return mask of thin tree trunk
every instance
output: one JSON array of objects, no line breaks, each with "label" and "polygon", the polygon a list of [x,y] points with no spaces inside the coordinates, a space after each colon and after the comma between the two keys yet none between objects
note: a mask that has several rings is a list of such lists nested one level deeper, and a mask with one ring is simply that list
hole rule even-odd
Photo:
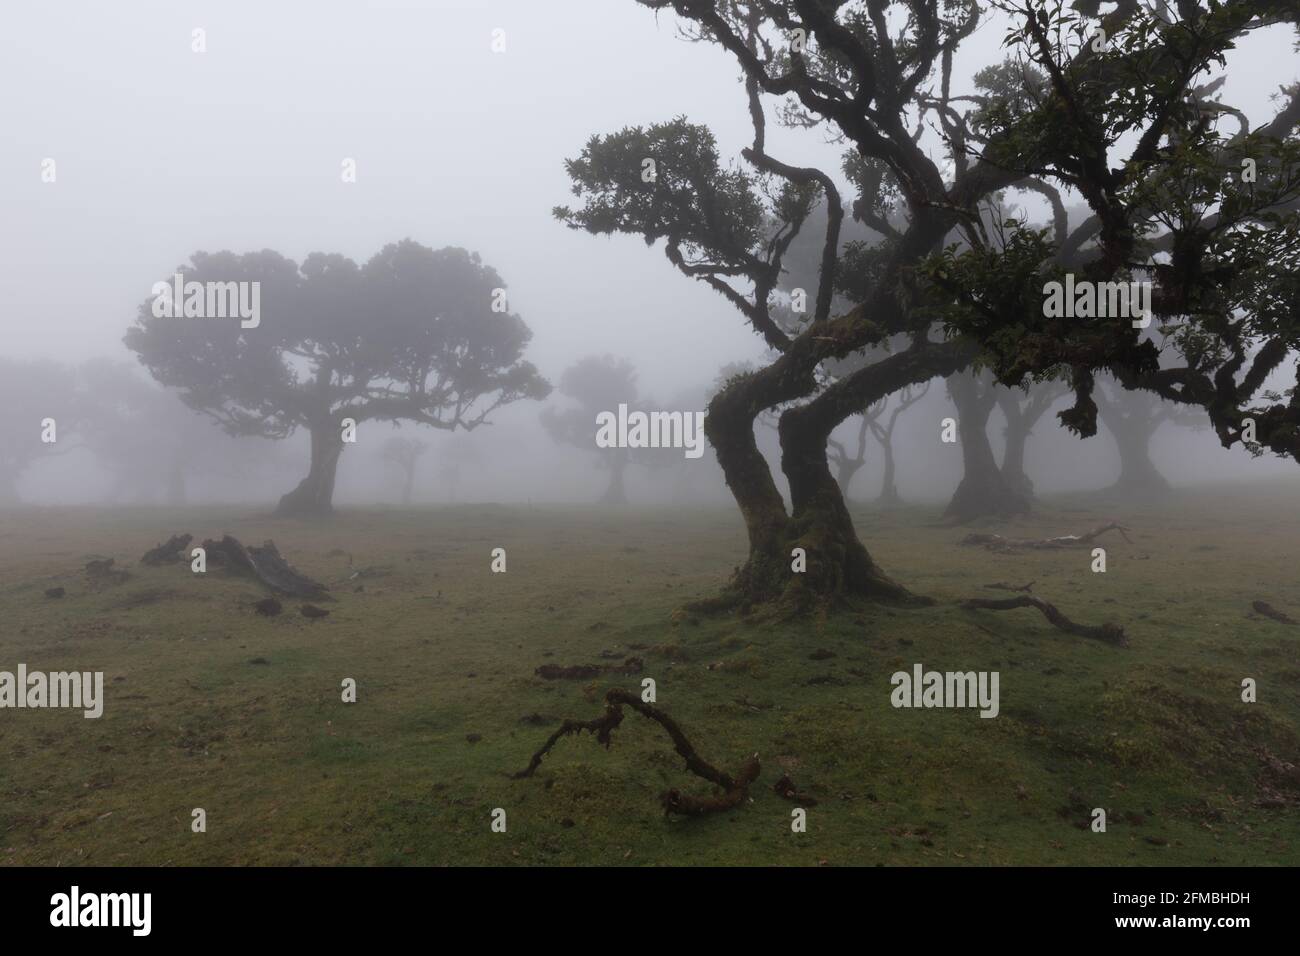
[{"label": "thin tree trunk", "polygon": [[896,468],[894,452],[892,446],[892,428],[879,435],[883,456],[883,473],[881,490],[878,501],[882,505],[894,505],[901,504],[902,500],[896,486]]}]

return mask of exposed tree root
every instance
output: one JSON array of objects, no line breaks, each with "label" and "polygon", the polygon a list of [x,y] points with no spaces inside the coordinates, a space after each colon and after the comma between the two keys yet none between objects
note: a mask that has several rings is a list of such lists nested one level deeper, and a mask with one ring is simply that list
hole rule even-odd
[{"label": "exposed tree root", "polygon": [[234,570],[254,578],[273,591],[296,597],[327,601],[333,600],[327,587],[303,575],[287,563],[278,551],[273,541],[268,540],[262,547],[245,547],[238,539],[226,534],[219,542],[208,538],[202,545],[210,560],[215,557]]},{"label": "exposed tree root", "polygon": [[1263,616],[1287,625],[1295,625],[1300,623],[1283,612],[1278,611],[1269,604],[1262,601],[1257,600],[1252,603],[1252,609],[1257,613]]},{"label": "exposed tree root", "polygon": [[1009,591],[1014,592],[1023,592],[1027,593],[1032,591],[1033,584],[1037,582],[1031,582],[1024,585],[1018,586],[1000,582],[992,584],[983,585],[983,588]]},{"label": "exposed tree root", "polygon": [[1010,553],[1023,549],[1053,550],[1087,545],[1106,532],[1115,530],[1119,532],[1126,542],[1131,542],[1126,532],[1130,530],[1112,521],[1082,535],[1070,535],[1041,539],[1009,538],[997,534],[971,533],[959,543],[969,546],[984,546],[990,551]]},{"label": "exposed tree root", "polygon": [[140,560],[143,565],[156,566],[174,562],[182,558],[181,552],[187,549],[193,538],[189,533],[181,535],[174,535],[165,542],[148,551]]},{"label": "exposed tree root", "polygon": [[965,609],[1009,610],[1026,607],[1037,608],[1055,628],[1071,634],[1099,640],[1117,646],[1127,646],[1128,642],[1122,626],[1112,623],[1106,623],[1099,626],[1092,626],[1075,623],[1069,619],[1050,603],[1029,595],[1024,595],[1016,597],[1001,599],[971,598],[959,603]]},{"label": "exposed tree root", "polygon": [[542,665],[535,669],[535,675],[547,680],[566,679],[591,679],[605,674],[628,675],[639,674],[643,669],[644,663],[640,657],[629,657],[623,663],[610,665],[590,664],[564,666],[552,664]]},{"label": "exposed tree root", "polygon": [[619,688],[612,688],[605,694],[605,712],[600,716],[588,721],[566,719],[539,750],[534,753],[525,769],[512,775],[513,780],[531,777],[556,743],[563,737],[585,731],[594,734],[598,742],[607,748],[611,745],[613,732],[621,723],[624,717],[623,706],[630,707],[660,725],[672,740],[676,751],[685,761],[687,770],[720,788],[722,792],[709,797],[698,797],[673,789],[661,794],[660,800],[666,814],[691,816],[733,808],[741,803],[747,795],[749,786],[759,775],[761,768],[756,755],[748,758],[734,777],[716,768],[701,758],[677,723],[665,713],[633,693]]}]

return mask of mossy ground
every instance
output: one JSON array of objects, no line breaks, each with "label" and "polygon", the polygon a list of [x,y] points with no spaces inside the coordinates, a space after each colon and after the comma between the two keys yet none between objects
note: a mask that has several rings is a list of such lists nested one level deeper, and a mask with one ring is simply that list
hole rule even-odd
[{"label": "mossy ground", "polygon": [[[1178,494],[1155,506],[1053,498],[1030,517],[995,529],[1020,536],[1077,533],[1114,516],[1133,528],[1132,544],[1107,536],[1108,573],[1091,574],[1088,550],[998,555],[956,543],[969,531],[936,524],[937,506],[853,512],[872,554],[895,579],[941,602],[917,611],[870,607],[803,623],[746,623],[736,616],[671,620],[674,609],[718,589],[743,555],[743,531],[733,511],[473,506],[404,510],[346,509],[324,524],[276,520],[250,509],[132,510],[51,509],[0,514],[0,670],[104,670],[107,702],[99,721],[72,711],[0,710],[0,863],[15,864],[1290,864],[1300,862],[1300,812],[1259,807],[1263,753],[1295,762],[1300,751],[1300,631],[1250,613],[1255,598],[1300,616],[1300,492],[1267,488]],[[587,736],[562,740],[534,779],[509,780],[563,717],[596,717],[607,685],[640,689],[640,677],[548,682],[533,676],[538,664],[597,663],[641,655],[664,708],[680,722],[704,757],[730,770],[756,750],[765,769],[742,808],[699,820],[665,820],[656,795],[672,785],[704,793],[656,726],[630,712],[607,752]],[[259,588],[221,573],[139,566],[144,550],[176,532],[275,540],[288,560],[336,589],[330,617],[308,621],[290,600],[278,619],[253,614]],[[889,675],[919,662],[934,670],[999,670],[1002,714],[891,708]],[[1034,611],[965,612],[952,604],[994,582],[1027,583],[1077,621],[1125,624],[1132,646],[1123,650],[1056,632]],[[790,832],[791,805],[770,789],[783,771],[818,799],[803,835]],[[94,589],[80,568],[94,554],[113,556],[132,573],[124,584]],[[1094,806],[1109,810],[1108,833],[1086,828]],[[508,549],[507,574],[488,571],[492,548]],[[1258,680],[1259,703],[1240,702],[1242,677]],[[359,703],[340,702],[342,678],[357,679]],[[207,810],[208,833],[191,833],[190,810]],[[506,809],[508,832],[490,832],[490,812]],[[349,573],[376,565],[378,573],[348,581]]]}]

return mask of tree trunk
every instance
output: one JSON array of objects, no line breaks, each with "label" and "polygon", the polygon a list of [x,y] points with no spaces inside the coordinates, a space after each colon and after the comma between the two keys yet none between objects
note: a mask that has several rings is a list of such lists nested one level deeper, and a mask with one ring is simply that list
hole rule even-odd
[{"label": "tree trunk", "polygon": [[1023,494],[1027,500],[1032,501],[1034,496],[1033,483],[1026,473],[1024,464],[1026,444],[1030,432],[1022,416],[1018,415],[1008,417],[1006,429],[1006,445],[1001,470],[1002,478],[1008,487]]},{"label": "tree trunk", "polygon": [[[710,402],[704,428],[744,520],[749,540],[749,554],[744,566],[737,568],[727,592],[715,599],[694,604],[699,611],[762,603],[796,611],[833,604],[849,596],[910,605],[929,603],[890,579],[875,563],[859,539],[827,458],[827,445],[836,425],[901,388],[954,372],[971,361],[970,349],[958,341],[915,346],[841,379],[806,404],[785,410],[780,419],[781,465],[790,485],[792,510],[789,514],[754,437],[754,419],[761,411],[785,399],[763,378],[770,370],[735,379]],[[804,570],[795,570],[796,547],[803,550]]]},{"label": "tree trunk", "polygon": [[902,504],[902,500],[897,490],[896,483],[896,470],[895,459],[892,444],[892,433],[886,432],[880,438],[883,456],[883,474],[881,490],[878,500],[879,504],[890,506]]},{"label": "tree trunk", "polygon": [[1009,484],[998,466],[987,436],[987,425],[994,402],[992,381],[985,382],[983,388],[972,374],[962,373],[949,377],[948,384],[958,415],[958,434],[962,449],[964,475],[945,512],[946,517],[962,523],[984,516],[1008,516],[1030,512],[1030,502],[1025,493]]},{"label": "tree trunk", "polygon": [[849,499],[849,489],[853,479],[865,463],[860,460],[841,458],[836,461],[836,481],[842,495],[845,499]]},{"label": "tree trunk", "polygon": [[627,462],[626,456],[617,452],[609,457],[610,481],[601,499],[601,504],[626,505],[628,501],[625,490],[624,478]]},{"label": "tree trunk", "polygon": [[748,557],[744,565],[737,568],[727,591],[716,599],[699,602],[696,607],[707,610],[778,599],[790,577],[789,519],[784,502],[754,436],[754,419],[762,409],[761,400],[755,394],[752,379],[738,378],[711,400],[706,413],[704,428],[706,436],[714,450],[726,483],[738,506],[747,531]]},{"label": "tree trunk", "polygon": [[338,463],[343,449],[342,436],[338,425],[327,419],[311,426],[311,453],[309,473],[294,490],[282,496],[275,513],[280,516],[316,516],[330,513]]},{"label": "tree trunk", "polygon": [[[791,547],[803,548],[806,558],[806,571],[789,574],[783,601],[800,609],[834,596],[854,596],[891,601],[912,601],[916,598],[884,574],[859,539],[839,487],[833,477],[826,456],[826,442],[835,423],[813,403],[786,411],[781,418],[782,469],[789,481],[792,509],[789,534]],[[788,550],[782,557],[788,567],[791,560]]]},{"label": "tree trunk", "polygon": [[1140,419],[1129,419],[1119,423],[1113,416],[1105,422],[1115,439],[1120,459],[1120,474],[1117,480],[1108,490],[1135,496],[1152,497],[1168,492],[1170,488],[1168,481],[1158,470],[1150,457],[1149,449],[1150,441],[1159,423]]}]

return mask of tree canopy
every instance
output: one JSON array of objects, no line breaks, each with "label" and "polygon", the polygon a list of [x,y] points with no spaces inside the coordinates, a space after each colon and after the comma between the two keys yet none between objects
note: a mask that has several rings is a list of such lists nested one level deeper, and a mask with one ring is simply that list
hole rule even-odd
[{"label": "tree canopy", "polygon": [[[980,363],[1007,387],[1063,375],[1074,396],[1059,420],[1083,437],[1096,433],[1095,377],[1106,370],[1125,386],[1205,408],[1225,446],[1242,442],[1300,459],[1300,394],[1274,380],[1300,349],[1300,217],[1300,83],[1279,75],[1282,94],[1272,115],[1253,117],[1221,98],[1225,59],[1240,39],[1255,30],[1300,25],[1300,8],[1285,0],[1183,0],[1171,4],[944,0],[640,0],[646,7],[675,13],[690,39],[719,47],[740,69],[753,136],[742,167],[722,162],[710,130],[681,118],[592,138],[567,168],[582,206],[554,211],[569,226],[595,232],[622,231],[658,243],[683,275],[707,283],[732,301],[777,355],[766,366],[734,379],[711,403],[706,428],[749,529],[750,554],[723,603],[859,594],[910,601],[911,595],[883,575],[858,541],[826,461],[826,441],[839,422],[900,389]],[[819,199],[826,207],[815,307],[801,328],[786,329],[772,314],[785,256]],[[1154,325],[1120,314],[1082,319],[1044,309],[1045,289],[1068,274],[1084,283],[1149,282]],[[768,111],[786,125],[843,144],[842,180],[822,169],[788,164],[767,152]],[[1004,26],[1003,52],[975,73],[971,91],[954,91],[954,57],[981,25],[995,20]],[[755,416],[777,407],[791,506],[788,511],[752,438]],[[1004,197],[1016,193],[1040,197],[1052,212],[1046,226],[1004,214]],[[901,338],[907,346],[838,376],[824,374],[830,363]],[[841,248],[843,209],[882,238]],[[792,545],[808,551],[809,574],[787,572]],[[1067,201],[1087,204],[1087,216],[1075,224],[1066,213]],[[846,181],[857,196],[846,204],[838,185]]]},{"label": "tree canopy", "polygon": [[177,388],[186,404],[216,419],[233,434],[281,438],[303,427],[313,435],[312,470],[301,486],[280,502],[284,512],[318,512],[330,508],[342,421],[408,421],[446,430],[476,428],[501,406],[518,400],[544,398],[551,387],[522,356],[532,334],[522,319],[505,307],[504,281],[476,255],[452,246],[437,251],[408,239],[388,245],[361,266],[339,254],[312,253],[299,265],[275,252],[194,254],[180,271],[186,282],[258,282],[263,315],[253,328],[234,319],[157,317],[151,299],[145,302],[124,341],[161,384]]}]

